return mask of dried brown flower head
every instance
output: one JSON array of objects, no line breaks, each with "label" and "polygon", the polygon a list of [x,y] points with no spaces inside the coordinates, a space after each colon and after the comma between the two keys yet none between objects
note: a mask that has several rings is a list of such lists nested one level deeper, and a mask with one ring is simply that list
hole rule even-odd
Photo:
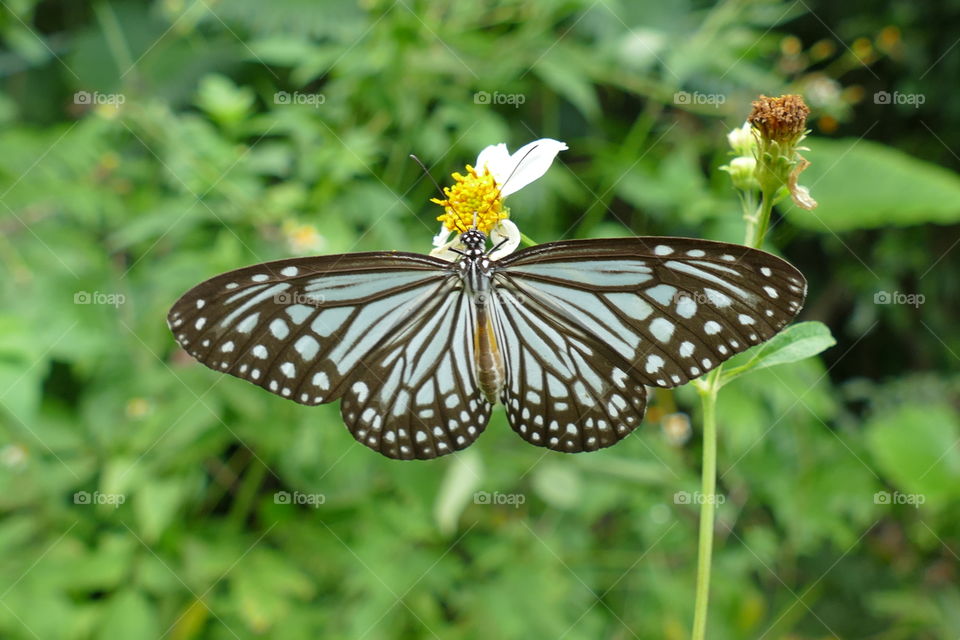
[{"label": "dried brown flower head", "polygon": [[810,112],[802,97],[795,94],[790,94],[775,98],[761,95],[759,99],[752,103],[753,109],[748,118],[748,122],[759,132],[762,138],[783,143],[794,143],[806,132],[806,119]]}]

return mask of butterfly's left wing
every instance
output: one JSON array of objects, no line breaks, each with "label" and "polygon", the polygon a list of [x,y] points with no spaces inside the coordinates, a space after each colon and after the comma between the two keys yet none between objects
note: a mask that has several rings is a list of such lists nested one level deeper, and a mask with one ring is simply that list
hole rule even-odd
[{"label": "butterfly's left wing", "polygon": [[461,280],[450,263],[426,256],[396,252],[378,252],[290,259],[243,268],[214,277],[188,291],[172,307],[167,321],[178,342],[190,355],[214,370],[240,377],[271,392],[309,406],[342,398],[341,414],[352,435],[363,444],[391,458],[433,458],[470,445],[485,427],[492,406],[476,398],[470,305],[466,301]]},{"label": "butterfly's left wing", "polygon": [[[494,279],[501,322],[507,384],[502,395],[513,427],[529,442],[562,451],[590,450],[616,443],[638,424],[646,400],[643,385],[673,388],[707,372],[735,354],[770,338],[797,315],[805,298],[806,282],[798,270],[783,260],[762,251],[731,244],[692,239],[652,237],[569,241],[545,244],[518,252],[499,261]],[[561,398],[529,406],[528,391],[538,385],[542,377]],[[544,378],[544,366],[552,367],[551,376]],[[600,419],[607,428],[605,433],[596,427]]]},{"label": "butterfly's left wing", "polygon": [[453,278],[431,302],[429,312],[418,312],[413,321],[391,336],[368,357],[363,359],[352,381],[351,389],[354,393],[344,395],[340,408],[344,420],[358,441],[388,457],[402,459],[431,459],[461,450],[474,442],[485,429],[493,407],[479,391],[475,372],[474,341],[475,318],[471,299],[465,295],[459,278]]}]

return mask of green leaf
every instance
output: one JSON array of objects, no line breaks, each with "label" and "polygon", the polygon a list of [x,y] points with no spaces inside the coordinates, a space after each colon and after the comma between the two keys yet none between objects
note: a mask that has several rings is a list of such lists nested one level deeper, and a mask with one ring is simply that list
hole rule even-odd
[{"label": "green leaf", "polygon": [[573,53],[558,48],[552,56],[543,58],[534,68],[534,72],[541,78],[546,85],[568,100],[587,118],[593,118],[601,110],[593,87],[582,74],[577,72],[579,66]]},{"label": "green leaf", "polygon": [[[914,404],[905,406],[869,422],[867,426],[867,444],[883,474],[897,487],[910,494],[923,496],[928,504],[960,495],[960,449],[956,445],[960,432],[960,424],[954,411],[948,405],[932,406]],[[892,497],[886,503],[890,504],[898,502]]]},{"label": "green leaf", "polygon": [[154,479],[146,482],[136,495],[133,505],[137,520],[144,539],[148,543],[156,541],[171,522],[184,496],[184,483],[181,479],[169,480],[158,480]]},{"label": "green leaf", "polygon": [[814,356],[835,345],[836,342],[827,326],[819,322],[810,321],[792,325],[761,345],[756,346],[739,355],[731,360],[732,366],[723,372],[721,386],[747,372],[794,362]]},{"label": "green leaf", "polygon": [[262,547],[257,547],[240,562],[231,574],[231,588],[234,604],[249,628],[256,633],[264,633],[314,595],[314,587],[308,577],[294,564],[285,559],[283,555]]},{"label": "green leaf", "polygon": [[120,592],[111,599],[97,637],[103,640],[143,638],[156,637],[161,630],[156,617],[156,612],[152,604],[140,592],[133,589],[129,589]]},{"label": "green leaf", "polygon": [[926,223],[952,224],[960,221],[960,176],[937,165],[919,160],[890,147],[865,140],[831,140],[811,139],[806,142],[810,149],[802,154],[812,163],[800,176],[799,183],[809,188],[819,206],[811,211],[802,210],[791,204],[784,206],[785,214],[793,224],[813,230],[838,232],[853,229],[912,225]]},{"label": "green leaf", "polygon": [[197,105],[214,119],[226,125],[233,125],[243,120],[250,112],[255,100],[252,89],[245,87],[238,87],[229,78],[216,74],[211,74],[204,77],[200,84],[197,97]]}]

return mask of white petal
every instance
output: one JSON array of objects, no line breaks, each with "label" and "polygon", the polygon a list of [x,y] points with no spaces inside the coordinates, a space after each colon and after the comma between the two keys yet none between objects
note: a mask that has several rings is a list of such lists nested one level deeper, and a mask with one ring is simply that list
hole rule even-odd
[{"label": "white petal", "polygon": [[553,139],[545,138],[530,143],[522,147],[510,156],[510,161],[505,170],[498,166],[498,171],[490,169],[501,188],[501,197],[505,197],[519,190],[544,175],[559,152],[568,149],[566,144]]},{"label": "white petal", "polygon": [[441,225],[441,228],[437,235],[435,235],[433,239],[432,244],[435,248],[439,248],[445,244],[451,232],[445,225]]},{"label": "white petal", "polygon": [[509,175],[510,167],[510,155],[504,142],[499,144],[488,146],[481,151],[474,166],[477,172],[482,174],[485,168],[489,170],[495,179],[505,171],[504,178]]},{"label": "white petal", "polygon": [[503,242],[503,245],[491,253],[489,257],[494,260],[500,259],[510,254],[519,246],[521,239],[520,231],[516,225],[508,219],[500,221],[491,231],[490,239],[494,247]]},{"label": "white petal", "polygon": [[456,260],[460,255],[450,249],[460,243],[460,236],[458,233],[451,241],[435,246],[437,247],[430,251],[429,255],[444,260],[452,262]]}]

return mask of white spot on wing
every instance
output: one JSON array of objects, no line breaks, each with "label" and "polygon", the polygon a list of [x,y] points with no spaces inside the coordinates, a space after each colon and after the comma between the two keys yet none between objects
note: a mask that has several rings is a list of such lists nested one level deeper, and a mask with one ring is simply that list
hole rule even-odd
[{"label": "white spot on wing", "polygon": [[319,350],[319,343],[312,336],[304,335],[295,342],[294,347],[304,360],[309,361],[315,357]]},{"label": "white spot on wing", "polygon": [[724,308],[729,306],[733,303],[730,297],[723,293],[711,288],[704,288],[704,292],[711,305],[720,308]]},{"label": "white spot on wing", "polygon": [[605,297],[619,309],[632,318],[639,320],[645,320],[653,311],[653,307],[637,295],[632,293],[618,292],[605,294]]},{"label": "white spot on wing", "polygon": [[661,284],[656,286],[646,289],[645,293],[662,306],[668,306],[678,290],[674,287],[666,284]]},{"label": "white spot on wing", "polygon": [[285,311],[292,321],[296,324],[302,324],[311,314],[315,309],[309,306],[300,304],[292,305],[286,308]]},{"label": "white spot on wing", "polygon": [[664,318],[656,318],[649,325],[650,331],[657,340],[663,343],[668,343],[672,336],[675,328],[674,324]]},{"label": "white spot on wing", "polygon": [[352,385],[351,389],[357,396],[358,401],[362,403],[367,399],[368,395],[368,388],[366,384],[362,381],[358,381]]},{"label": "white spot on wing", "polygon": [[317,387],[326,390],[329,386],[329,380],[327,374],[324,372],[315,373],[312,379],[312,384]]},{"label": "white spot on wing", "polygon": [[259,318],[259,311],[246,317],[236,326],[236,330],[241,333],[250,333],[257,325]]},{"label": "white spot on wing", "polygon": [[682,297],[677,303],[676,308],[677,314],[686,319],[693,317],[698,307],[691,297]]},{"label": "white spot on wing", "polygon": [[656,372],[662,367],[665,362],[659,355],[654,354],[648,356],[646,362],[645,368],[646,372],[651,374]]},{"label": "white spot on wing", "polygon": [[281,340],[287,337],[289,333],[289,328],[285,321],[279,318],[275,318],[269,325],[269,329],[274,337]]}]

